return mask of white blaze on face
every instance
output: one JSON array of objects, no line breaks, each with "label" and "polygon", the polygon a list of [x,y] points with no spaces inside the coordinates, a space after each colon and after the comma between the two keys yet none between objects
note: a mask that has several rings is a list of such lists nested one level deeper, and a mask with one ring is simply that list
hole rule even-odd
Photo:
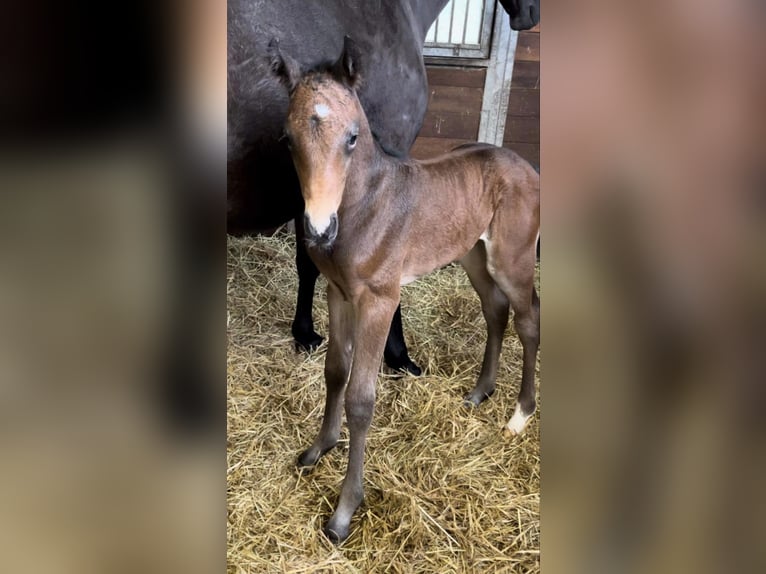
[{"label": "white blaze on face", "polygon": [[321,104],[316,104],[314,110],[317,116],[322,119],[327,118],[330,114],[330,110],[328,106],[320,103]]},{"label": "white blaze on face", "polygon": [[332,218],[337,212],[342,198],[343,180],[339,181],[332,173],[318,173],[312,179],[316,181],[313,187],[311,181],[305,189],[305,208],[304,213],[311,225],[318,234],[323,234],[331,224]]}]

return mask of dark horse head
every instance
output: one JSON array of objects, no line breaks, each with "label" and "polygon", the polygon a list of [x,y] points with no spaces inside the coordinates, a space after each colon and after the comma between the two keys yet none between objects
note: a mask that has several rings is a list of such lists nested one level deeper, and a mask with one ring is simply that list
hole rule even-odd
[{"label": "dark horse head", "polygon": [[509,15],[511,26],[514,30],[524,30],[532,28],[539,22],[540,16],[540,0],[498,0]]}]

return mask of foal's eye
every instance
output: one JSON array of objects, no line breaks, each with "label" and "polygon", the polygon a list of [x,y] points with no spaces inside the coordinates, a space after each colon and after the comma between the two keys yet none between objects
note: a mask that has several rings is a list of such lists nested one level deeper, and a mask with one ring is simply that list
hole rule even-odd
[{"label": "foal's eye", "polygon": [[354,148],[357,142],[357,134],[351,133],[353,134],[350,134],[347,141],[347,145],[349,149],[350,150]]}]

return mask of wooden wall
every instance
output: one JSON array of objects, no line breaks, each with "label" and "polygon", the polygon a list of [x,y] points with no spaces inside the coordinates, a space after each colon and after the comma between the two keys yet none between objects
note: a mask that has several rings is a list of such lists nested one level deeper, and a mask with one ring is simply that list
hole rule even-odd
[{"label": "wooden wall", "polygon": [[539,24],[534,29],[519,33],[515,57],[504,137],[503,146],[512,149],[534,164],[539,166],[540,159],[540,37]]},{"label": "wooden wall", "polygon": [[[411,153],[413,157],[421,159],[441,154],[462,143],[477,140],[486,70],[481,68],[464,68],[428,65],[427,69],[429,85],[429,102],[424,122]],[[539,25],[532,30],[519,33],[512,80],[503,145],[516,151],[532,163],[539,165],[539,86]]]},{"label": "wooden wall", "polygon": [[482,68],[464,68],[428,66],[429,99],[427,111],[420,132],[411,152],[412,157],[421,159],[441,154],[462,143],[475,141],[478,135],[486,70]]}]

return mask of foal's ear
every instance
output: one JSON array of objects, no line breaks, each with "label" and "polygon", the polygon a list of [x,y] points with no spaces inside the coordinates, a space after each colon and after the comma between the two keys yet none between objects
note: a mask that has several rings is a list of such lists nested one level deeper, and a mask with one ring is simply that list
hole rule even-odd
[{"label": "foal's ear", "polygon": [[289,92],[292,92],[298,83],[301,76],[300,64],[287,54],[282,54],[279,47],[279,42],[277,38],[272,38],[268,45],[268,53],[271,70],[287,88]]},{"label": "foal's ear", "polygon": [[356,88],[361,78],[359,71],[360,52],[356,43],[347,35],[344,38],[344,45],[343,50],[339,58],[333,66],[333,73],[336,78],[352,88]]}]

